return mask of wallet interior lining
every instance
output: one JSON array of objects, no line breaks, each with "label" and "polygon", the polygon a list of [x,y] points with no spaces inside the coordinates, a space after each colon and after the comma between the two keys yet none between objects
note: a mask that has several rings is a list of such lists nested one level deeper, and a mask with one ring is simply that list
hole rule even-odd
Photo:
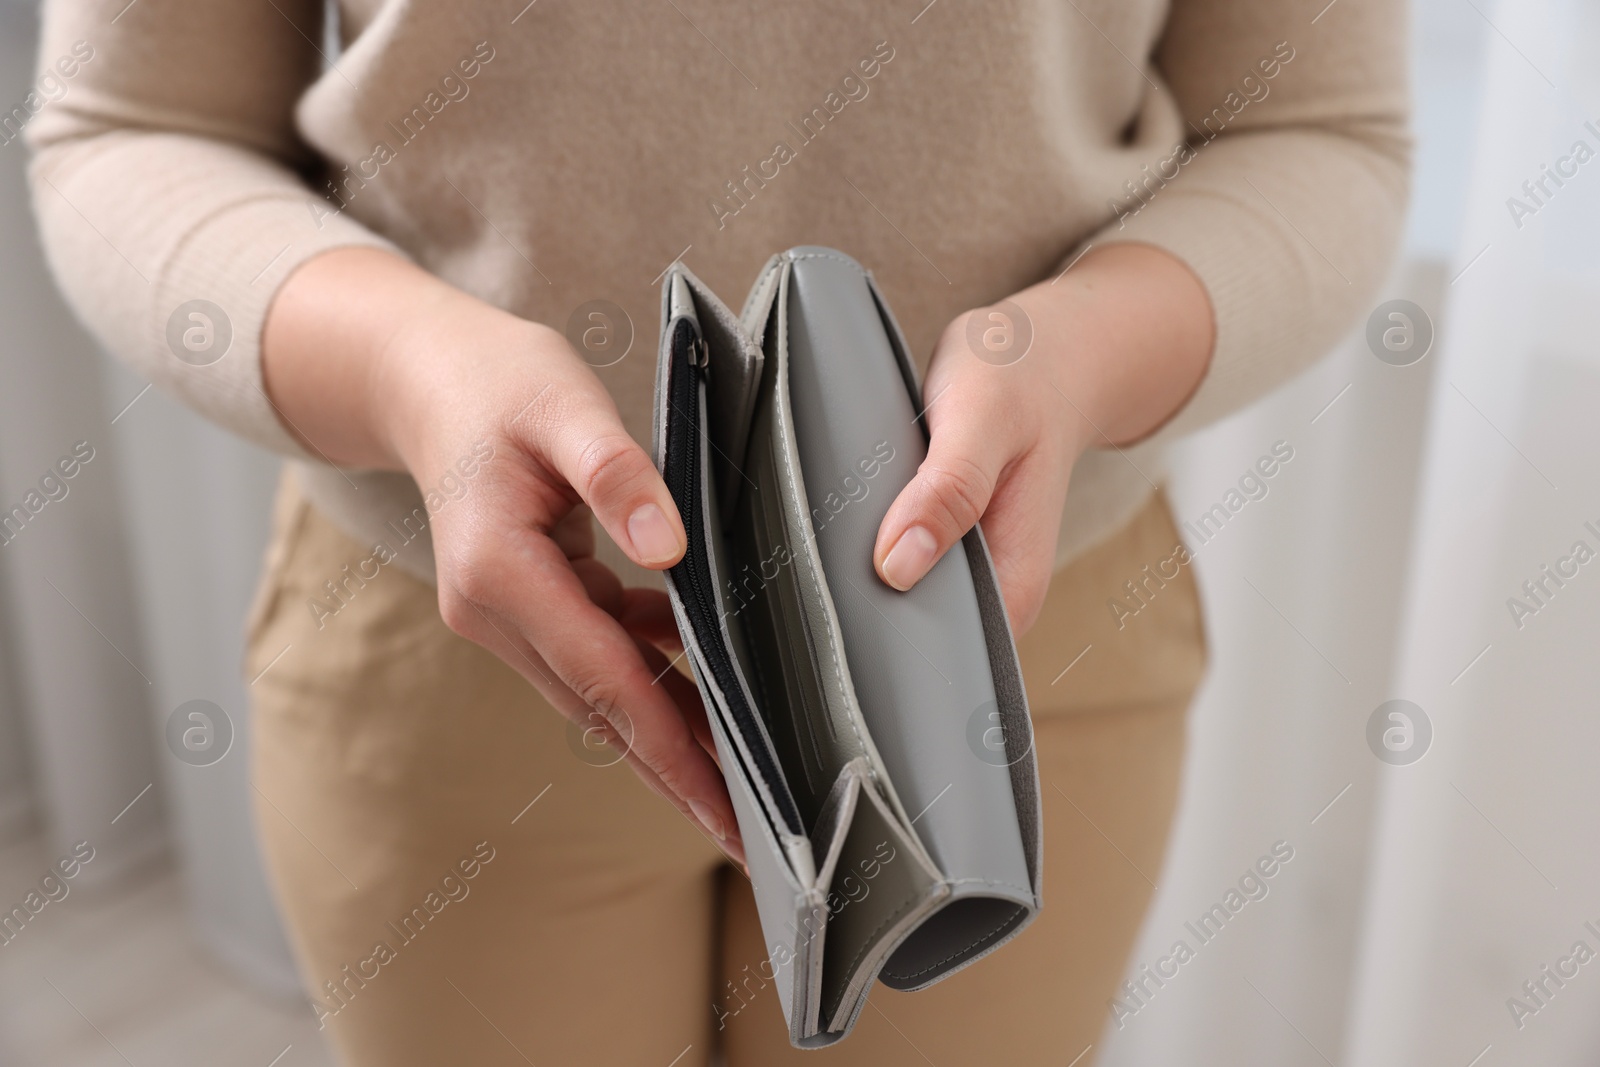
[{"label": "wallet interior lining", "polygon": [[[692,523],[690,550],[680,568],[703,555],[714,606],[688,603],[706,598],[686,584],[685,608],[691,616],[714,613],[714,618],[692,621],[703,647],[720,651],[727,664],[706,664],[729,700],[730,728],[749,750],[753,780],[769,785],[789,832],[812,838],[826,799],[851,761],[865,758],[867,777],[882,789],[881,766],[856,708],[841,650],[830,645],[828,596],[803,503],[788,509],[784,485],[793,484],[803,493],[788,416],[786,326],[780,290],[787,284],[787,271],[772,268],[747,301],[741,335],[766,315],[759,335],[735,336],[717,299],[687,278],[674,330],[666,468],[683,463],[687,439],[695,436],[705,503],[679,499],[680,485],[667,482],[683,514],[705,515],[709,521]],[[703,339],[705,371],[695,371],[692,347]],[[702,383],[707,401],[702,416],[691,398]],[[692,423],[695,433],[672,429]]]},{"label": "wallet interior lining", "polygon": [[753,763],[751,779],[767,783],[774,812],[790,835],[805,836],[807,825],[784,784],[787,779],[749,701],[718,623],[725,610],[722,594],[713,576],[711,538],[721,535],[709,518],[714,512],[711,501],[702,499],[709,429],[701,424],[700,372],[694,367],[694,353],[700,338],[695,323],[681,318],[674,329],[669,393],[676,418],[669,420],[663,475],[681,515],[691,517],[685,524],[689,542],[684,558],[671,570],[679,589],[689,594],[682,598],[705,663],[725,699],[729,729],[738,732]]}]

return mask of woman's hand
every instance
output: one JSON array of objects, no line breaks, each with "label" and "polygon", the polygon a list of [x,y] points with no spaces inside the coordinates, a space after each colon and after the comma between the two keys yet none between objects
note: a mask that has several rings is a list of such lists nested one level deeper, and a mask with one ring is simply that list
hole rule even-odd
[{"label": "woman's hand", "polygon": [[[928,456],[887,512],[875,544],[874,561],[881,579],[897,589],[909,589],[981,518],[1013,628],[1020,634],[1036,619],[1048,589],[1071,469],[1085,448],[1133,442],[1157,429],[1194,392],[1210,359],[1214,329],[1209,299],[1196,277],[1175,258],[1149,245],[1122,244],[1091,251],[1055,281],[1034,286],[997,305],[967,312],[948,325],[936,347],[923,388],[931,440]],[[1019,339],[1031,334],[1031,342],[1018,359]]]},{"label": "woman's hand", "polygon": [[669,606],[660,592],[623,588],[617,576],[595,559],[591,513],[635,563],[662,570],[682,558],[686,538],[673,501],[647,454],[630,438],[607,391],[559,333],[492,308],[386,253],[354,249],[331,252],[307,263],[288,280],[271,310],[263,340],[264,375],[283,420],[334,463],[408,470],[421,486],[435,486],[486,440],[494,451],[467,493],[431,517],[441,613],[449,628],[491,650],[530,681],[563,714],[611,741],[639,776],[742,860],[737,828],[698,694],[660,650],[676,639]]}]

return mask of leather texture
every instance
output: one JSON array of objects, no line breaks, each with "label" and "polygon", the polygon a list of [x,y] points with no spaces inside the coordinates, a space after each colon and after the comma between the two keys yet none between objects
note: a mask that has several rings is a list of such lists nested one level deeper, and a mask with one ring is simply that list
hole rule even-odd
[{"label": "leather texture", "polygon": [[796,1047],[823,1047],[849,1034],[875,977],[898,989],[920,989],[975,961],[1017,934],[1040,909],[1042,837],[1038,780],[1021,672],[988,551],[976,528],[909,593],[889,589],[872,570],[872,548],[882,516],[927,453],[917,387],[903,339],[870,275],[848,256],[830,249],[803,246],[773,257],[756,281],[738,318],[680,263],[665,275],[655,431],[656,457],[690,533],[687,557],[667,574],[668,594],[704,699],[742,833],[774,982]]}]

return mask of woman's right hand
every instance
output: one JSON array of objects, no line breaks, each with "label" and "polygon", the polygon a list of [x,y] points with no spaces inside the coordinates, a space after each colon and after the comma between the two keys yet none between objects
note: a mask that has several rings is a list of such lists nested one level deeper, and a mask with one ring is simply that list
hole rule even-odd
[{"label": "woman's right hand", "polygon": [[525,677],[564,715],[611,740],[641,779],[699,824],[739,861],[743,859],[737,828],[697,691],[660,651],[675,635],[667,598],[656,590],[628,589],[595,557],[591,513],[633,562],[662,570],[681,559],[686,538],[674,504],[651,460],[627,432],[605,387],[559,333],[509,314],[454,289],[404,260],[373,250],[346,248],[309,260],[280,289],[263,332],[263,377],[285,425],[339,465],[405,469],[424,487],[437,486],[488,441],[494,453],[461,496],[430,514],[442,618],[452,630],[486,647]]}]

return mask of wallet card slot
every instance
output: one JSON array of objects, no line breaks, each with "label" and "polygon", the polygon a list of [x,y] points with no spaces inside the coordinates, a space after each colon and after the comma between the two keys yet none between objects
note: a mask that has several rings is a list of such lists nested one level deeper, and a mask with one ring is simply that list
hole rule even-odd
[{"label": "wallet card slot", "polygon": [[745,491],[740,497],[730,537],[740,558],[759,561],[753,582],[736,576],[732,586],[742,599],[737,612],[750,649],[752,674],[758,688],[757,702],[781,762],[786,771],[808,833],[815,826],[828,792],[853,753],[838,751],[832,735],[816,729],[828,716],[823,680],[813,666],[817,662],[794,569],[793,554],[782,515],[777,470],[771,447],[770,385],[764,382],[746,458],[747,470],[766,491]]},{"label": "wallet card slot", "polygon": [[874,789],[885,788],[876,778],[877,757],[865,735],[828,609],[826,587],[819,570],[801,484],[793,463],[792,429],[788,421],[786,352],[783,345],[782,300],[774,298],[761,302],[777,310],[764,332],[765,361],[745,456],[748,481],[742,486],[729,532],[730,549],[739,559],[755,562],[755,581],[734,581],[742,602],[738,610],[748,643],[757,705],[783,765],[806,824],[815,836],[822,805],[845,766],[863,758],[864,773]]}]

